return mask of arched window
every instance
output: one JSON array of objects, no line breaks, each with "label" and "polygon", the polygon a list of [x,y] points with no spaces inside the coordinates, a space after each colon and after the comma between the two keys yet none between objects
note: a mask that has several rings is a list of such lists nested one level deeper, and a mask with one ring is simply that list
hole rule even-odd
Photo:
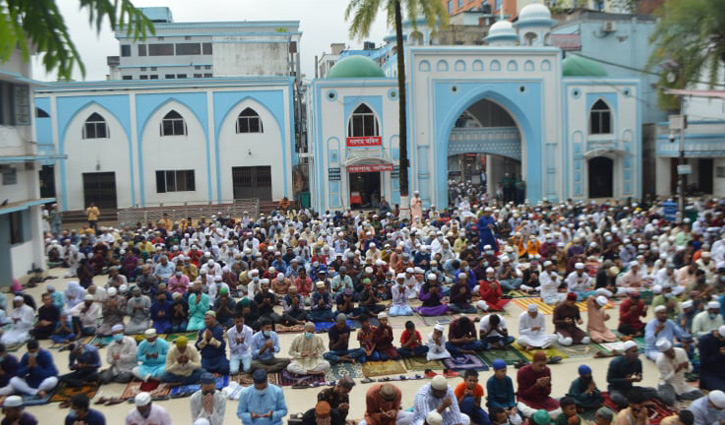
[{"label": "arched window", "polygon": [[245,108],[239,115],[237,119],[236,128],[236,134],[245,133],[263,133],[263,124],[261,119],[259,115],[256,111],[251,108]]},{"label": "arched window", "polygon": [[88,118],[85,122],[82,133],[82,139],[92,139],[109,138],[110,134],[105,120],[100,114],[93,112]]},{"label": "arched window", "polygon": [[371,137],[380,135],[378,121],[372,110],[365,104],[360,104],[353,112],[350,118],[348,126],[348,137]]},{"label": "arched window", "polygon": [[48,113],[44,110],[40,108],[36,107],[36,118],[48,118],[50,117]]},{"label": "arched window", "polygon": [[536,33],[530,32],[529,32],[524,35],[524,44],[527,46],[533,46],[536,41],[538,37]]},{"label": "arched window", "polygon": [[183,117],[173,109],[166,114],[162,120],[161,125],[161,136],[180,136],[187,135],[187,127]]},{"label": "arched window", "polygon": [[599,99],[594,104],[590,113],[590,134],[611,134],[612,132],[611,111],[608,105],[603,100]]}]

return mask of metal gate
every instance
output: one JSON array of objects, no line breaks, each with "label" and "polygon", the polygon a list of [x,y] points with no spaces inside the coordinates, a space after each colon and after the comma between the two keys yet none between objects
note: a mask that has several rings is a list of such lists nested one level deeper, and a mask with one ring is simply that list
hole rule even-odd
[{"label": "metal gate", "polygon": [[258,166],[256,167],[232,167],[233,189],[233,193],[234,199],[240,199],[257,198],[261,201],[272,201],[272,189],[271,166]]},{"label": "metal gate", "polygon": [[117,198],[115,176],[115,172],[101,172],[99,173],[83,173],[83,177],[84,199],[86,207],[92,202],[100,209],[117,209]]}]

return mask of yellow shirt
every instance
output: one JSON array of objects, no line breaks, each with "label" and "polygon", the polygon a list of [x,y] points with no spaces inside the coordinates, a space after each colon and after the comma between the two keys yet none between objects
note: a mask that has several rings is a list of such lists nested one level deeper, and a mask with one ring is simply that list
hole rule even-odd
[{"label": "yellow shirt", "polygon": [[100,214],[99,210],[98,208],[94,206],[95,207],[89,207],[86,209],[86,213],[88,218],[88,221],[97,221]]}]

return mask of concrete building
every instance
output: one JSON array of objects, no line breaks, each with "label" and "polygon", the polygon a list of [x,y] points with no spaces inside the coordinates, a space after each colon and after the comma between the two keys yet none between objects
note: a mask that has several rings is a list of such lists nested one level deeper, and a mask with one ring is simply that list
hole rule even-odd
[{"label": "concrete building", "polygon": [[[448,206],[448,179],[461,178],[455,166],[466,161],[454,157],[471,155],[486,166],[489,193],[493,194],[506,173],[525,182],[525,198],[535,203],[545,198],[550,200],[636,197],[641,195],[641,105],[638,101],[642,88],[638,79],[611,78],[598,63],[574,56],[563,60],[560,48],[544,46],[553,24],[549,10],[541,4],[533,4],[523,9],[515,26],[505,19],[492,25],[486,38],[488,46],[427,46],[424,39],[423,45],[409,45],[406,50],[409,115],[408,143],[410,190],[419,192],[424,204],[444,208]],[[395,58],[391,55],[382,68],[365,56],[349,57],[338,62],[324,79],[315,79],[310,86],[310,150],[314,158],[312,182],[313,207],[321,210],[375,205],[383,195],[393,204],[400,201],[398,186],[397,86],[392,67]],[[388,45],[380,50],[392,52],[394,48]]]},{"label": "concrete building", "polygon": [[33,125],[34,104],[33,91],[37,82],[31,80],[31,64],[23,62],[20,50],[15,50],[7,61],[0,66],[0,172],[1,176],[0,189],[0,287],[10,286],[14,277],[25,283],[34,270],[43,269],[45,264],[43,220],[43,209],[45,204],[52,203],[54,198],[41,198],[39,176],[40,168],[43,163],[51,163],[59,158],[51,151],[41,152],[36,146],[36,134]]},{"label": "concrete building", "polygon": [[610,12],[615,11],[616,7],[614,3],[610,0],[546,0],[542,1],[538,0],[441,0],[450,17],[456,16],[462,13],[472,11],[479,11],[496,15],[502,12],[506,16],[515,19],[524,8],[529,5],[535,3],[542,3],[553,10],[557,12],[579,8],[593,10]]}]

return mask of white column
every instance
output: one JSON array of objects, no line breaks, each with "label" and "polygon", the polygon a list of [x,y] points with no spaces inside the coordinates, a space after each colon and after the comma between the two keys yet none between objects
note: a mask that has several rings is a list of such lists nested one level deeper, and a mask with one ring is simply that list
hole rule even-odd
[{"label": "white column", "polygon": [[491,155],[486,155],[486,170],[487,192],[490,200],[494,198],[495,194],[496,187],[494,173],[493,156]]},{"label": "white column", "polygon": [[659,196],[670,196],[671,194],[670,187],[671,183],[670,162],[670,157],[660,157],[656,159],[656,194]]}]

